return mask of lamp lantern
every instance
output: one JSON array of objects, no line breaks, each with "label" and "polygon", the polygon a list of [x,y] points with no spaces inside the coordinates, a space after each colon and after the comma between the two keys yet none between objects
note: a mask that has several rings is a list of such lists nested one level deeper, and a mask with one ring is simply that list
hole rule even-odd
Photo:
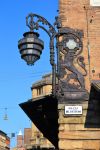
[{"label": "lamp lantern", "polygon": [[19,39],[18,45],[19,51],[20,49],[21,58],[25,60],[26,61],[28,65],[32,65],[39,59],[41,54],[44,47],[44,42],[40,39],[39,38],[39,34],[37,32],[33,32],[29,31],[31,32],[26,32],[23,34],[24,38],[23,37],[20,41]]}]

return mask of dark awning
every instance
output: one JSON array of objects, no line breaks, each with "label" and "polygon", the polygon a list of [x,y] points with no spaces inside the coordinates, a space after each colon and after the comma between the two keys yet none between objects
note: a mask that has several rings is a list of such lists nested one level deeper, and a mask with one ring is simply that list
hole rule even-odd
[{"label": "dark awning", "polygon": [[43,133],[44,137],[46,137],[57,149],[58,145],[58,121],[57,104],[57,99],[52,97],[52,95],[48,96],[47,96],[35,99],[32,99],[26,102],[19,104],[20,106],[27,115],[40,131]]}]

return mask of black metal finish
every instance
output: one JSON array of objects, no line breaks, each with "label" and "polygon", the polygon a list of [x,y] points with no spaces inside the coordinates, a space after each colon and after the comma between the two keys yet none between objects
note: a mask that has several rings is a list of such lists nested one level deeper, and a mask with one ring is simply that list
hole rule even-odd
[{"label": "black metal finish", "polygon": [[50,61],[51,65],[54,65],[54,39],[57,33],[56,32],[55,28],[43,17],[39,15],[35,14],[31,14],[33,13],[29,14],[26,18],[26,24],[30,29],[30,31],[32,31],[36,29],[37,31],[40,27],[42,29],[49,35],[50,39]]},{"label": "black metal finish", "polygon": [[[59,80],[57,89],[57,93],[58,101],[61,102],[65,102],[69,100],[86,100],[89,98],[88,95],[87,90],[86,92],[85,85],[84,76],[88,75],[87,74],[87,71],[85,67],[84,58],[83,56],[79,56],[82,52],[83,48],[82,39],[81,39],[83,34],[81,31],[77,30],[76,31],[69,28],[62,28],[59,30],[59,34],[60,36],[63,35],[62,40],[57,46],[59,50],[59,63],[58,70],[59,70],[58,75]],[[76,59],[76,64],[80,66],[79,67],[83,69],[84,73],[84,74],[78,69],[77,68],[74,64],[74,63]],[[70,49],[67,45],[67,44],[71,44],[70,42],[74,42],[73,43],[71,43],[75,45],[76,46]],[[59,45],[60,45],[60,49],[59,49]],[[71,45],[71,46],[72,47],[74,45]]]},{"label": "black metal finish", "polygon": [[35,62],[39,59],[41,54],[44,47],[44,42],[38,38],[39,36],[39,34],[35,32],[27,32],[23,34],[24,38],[23,37],[20,41],[19,39],[18,46],[19,50],[20,48],[21,58],[24,59],[27,63],[29,65],[33,65],[34,63]]},{"label": "black metal finish", "polygon": [[54,52],[55,54],[54,49],[54,38],[55,38],[57,33],[56,32],[55,28],[43,17],[39,16],[41,15],[33,14],[32,13],[30,14],[26,17],[26,24],[30,29],[30,31],[32,31],[36,29],[37,31],[40,27],[42,29],[49,35],[50,39],[50,63],[52,66],[52,94],[55,95],[55,83],[56,85],[55,78],[56,78],[55,76],[56,72],[55,74],[56,67],[55,69],[56,66],[55,63],[55,59],[54,56],[55,58]]},{"label": "black metal finish", "polygon": [[[86,67],[85,69],[84,57],[79,55],[82,53],[83,49],[83,45],[82,41],[83,33],[81,30],[74,30],[70,28],[68,28],[62,27],[61,19],[59,17],[55,17],[55,22],[53,27],[45,18],[35,14],[30,13],[26,18],[26,25],[30,28],[30,32],[28,32],[24,34],[24,38],[20,40],[18,46],[20,50],[21,56],[24,59],[29,63],[27,64],[32,64],[39,59],[42,52],[43,47],[44,49],[44,44],[42,40],[38,39],[38,34],[33,30],[37,30],[40,28],[42,29],[49,35],[50,39],[50,63],[52,66],[52,94],[57,97],[59,102],[71,100],[76,99],[88,99],[88,94],[85,88],[85,83],[84,78],[87,74]],[[57,58],[57,63],[55,63],[54,38],[55,40],[56,38]],[[76,60],[76,64],[84,71],[79,71],[79,70],[75,65]],[[30,39],[31,36],[31,41]],[[57,78],[57,83],[56,81]]]},{"label": "black metal finish", "polygon": [[[44,45],[43,41],[38,38],[39,35],[35,32],[34,31],[34,30],[38,30],[40,28],[42,29],[49,35],[50,39],[50,63],[52,66],[52,94],[49,98],[49,96],[40,98],[35,100],[20,104],[21,109],[22,108],[32,121],[40,130],[44,135],[46,137],[54,144],[57,149],[58,147],[58,116],[57,112],[58,108],[57,107],[58,103],[77,103],[77,104],[82,102],[82,100],[88,100],[88,93],[85,88],[85,81],[84,76],[88,75],[87,74],[87,71],[85,67],[84,58],[85,57],[81,56],[83,49],[83,45],[82,41],[83,33],[81,30],[74,30],[70,28],[68,28],[62,27],[61,19],[58,17],[55,18],[56,20],[53,27],[45,18],[44,18],[36,14],[34,14],[30,13],[26,18],[26,25],[30,28],[30,32],[28,32],[24,34],[24,38],[19,41],[18,46],[20,50],[21,56],[22,58],[26,60],[28,64],[32,64],[39,59],[41,54],[44,47]],[[57,59],[57,63],[55,63],[54,39],[56,39]]]}]

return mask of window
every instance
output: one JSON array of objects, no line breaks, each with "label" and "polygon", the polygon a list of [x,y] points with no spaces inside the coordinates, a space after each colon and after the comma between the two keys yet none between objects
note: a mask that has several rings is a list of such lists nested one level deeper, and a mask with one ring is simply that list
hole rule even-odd
[{"label": "window", "polygon": [[93,6],[100,6],[100,0],[90,0],[90,5]]},{"label": "window", "polygon": [[42,95],[43,93],[43,87],[38,87],[37,90],[37,95]]}]

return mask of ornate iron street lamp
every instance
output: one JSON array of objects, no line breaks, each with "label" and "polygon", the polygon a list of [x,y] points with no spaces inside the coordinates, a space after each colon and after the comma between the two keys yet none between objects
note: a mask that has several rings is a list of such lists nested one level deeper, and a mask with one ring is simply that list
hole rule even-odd
[{"label": "ornate iron street lamp", "polygon": [[[52,92],[53,96],[57,97],[58,101],[62,101],[65,102],[66,100],[81,99],[88,99],[88,94],[85,88],[84,76],[86,76],[87,72],[85,68],[84,57],[79,55],[82,53],[83,47],[82,41],[83,33],[82,31],[69,28],[62,27],[61,19],[59,17],[55,17],[56,21],[55,21],[54,25],[51,25],[45,18],[35,14],[30,13],[26,18],[26,24],[30,29],[30,31],[23,34],[24,38],[20,39],[18,43],[18,47],[20,51],[21,57],[23,59],[27,62],[28,65],[32,65],[39,59],[41,54],[44,47],[44,42],[40,39],[39,38],[39,34],[34,30],[37,30],[41,28],[43,30],[49,35],[50,39],[50,63],[52,66]],[[77,63],[85,72],[84,75],[74,64],[75,59]],[[57,61],[55,64],[55,50],[54,39],[56,39],[56,46],[57,52],[56,50],[57,57]]]},{"label": "ornate iron street lamp", "polygon": [[[83,31],[76,29],[72,29],[68,27],[62,27],[61,19],[59,17],[55,17],[55,21],[54,25],[51,25],[45,18],[35,14],[30,13],[26,18],[26,25],[29,27],[30,31],[23,34],[24,37],[18,42],[18,46],[21,56],[21,58],[25,60],[26,61],[28,65],[32,65],[39,59],[43,49],[44,49],[44,42],[40,39],[39,38],[39,34],[35,31],[41,28],[43,30],[47,33],[50,38],[50,63],[52,67],[52,95],[44,96],[43,98],[39,98],[36,100],[33,99],[24,103],[20,104],[20,106],[29,117],[32,121],[39,129],[48,140],[58,149],[58,103],[67,103],[72,104],[76,103],[76,104],[80,103],[84,100],[88,100],[88,93],[86,89],[85,88],[85,81],[84,76],[88,75],[87,74],[87,71],[85,67],[84,58],[85,57],[81,56],[83,49],[83,45],[82,41],[83,35]],[[55,61],[55,54],[57,57],[57,61]],[[55,40],[56,42],[53,41]],[[56,46],[56,51],[55,49]]]}]

